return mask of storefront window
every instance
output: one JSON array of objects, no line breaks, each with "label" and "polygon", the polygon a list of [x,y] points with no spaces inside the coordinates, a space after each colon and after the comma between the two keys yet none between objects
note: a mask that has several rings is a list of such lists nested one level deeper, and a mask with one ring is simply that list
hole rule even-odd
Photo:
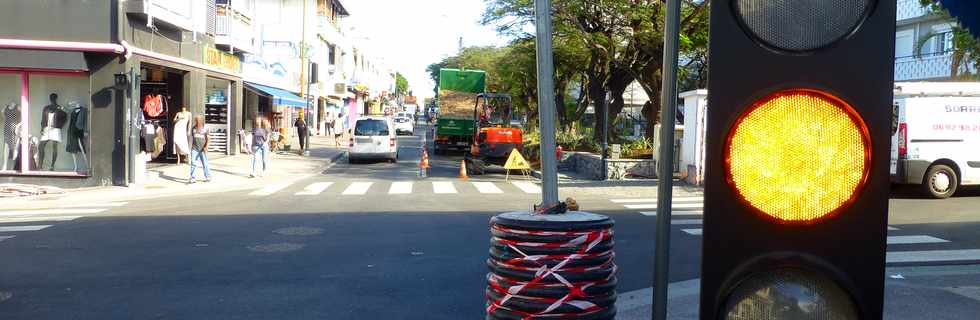
[{"label": "storefront window", "polygon": [[36,165],[31,169],[38,171],[87,173],[89,167],[87,154],[88,150],[87,138],[88,126],[88,106],[85,102],[89,101],[89,82],[87,77],[37,74],[30,74],[29,79],[30,111],[28,121],[29,132],[33,140],[37,140],[36,161]]},{"label": "storefront window", "polygon": [[84,74],[64,73],[40,73],[21,72],[17,73],[0,73],[0,98],[3,104],[0,108],[0,163],[0,171],[7,174],[88,174],[89,166],[87,151],[89,146],[88,131],[88,122],[89,80]]},{"label": "storefront window", "polygon": [[20,169],[19,162],[19,146],[21,141],[19,132],[22,127],[21,92],[22,83],[20,74],[14,73],[0,73],[0,114],[0,172],[14,172]]}]

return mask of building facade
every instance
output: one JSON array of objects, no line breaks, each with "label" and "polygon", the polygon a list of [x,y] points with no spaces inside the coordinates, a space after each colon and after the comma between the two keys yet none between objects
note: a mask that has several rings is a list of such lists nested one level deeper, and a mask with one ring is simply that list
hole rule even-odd
[{"label": "building facade", "polygon": [[[895,81],[935,81],[952,80],[953,70],[953,40],[952,27],[956,22],[943,17],[922,6],[920,0],[897,0],[896,35],[895,70]],[[970,64],[959,65],[956,72],[959,76],[968,73],[977,74],[977,66]]]}]

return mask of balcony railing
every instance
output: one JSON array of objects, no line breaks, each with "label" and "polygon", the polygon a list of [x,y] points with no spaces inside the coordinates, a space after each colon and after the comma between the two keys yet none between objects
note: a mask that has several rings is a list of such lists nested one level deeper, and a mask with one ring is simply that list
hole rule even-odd
[{"label": "balcony railing", "polygon": [[897,21],[901,21],[921,17],[927,15],[931,13],[930,8],[922,6],[920,0],[899,0],[897,4]]},{"label": "balcony railing", "polygon": [[[936,53],[916,56],[897,57],[895,61],[895,67],[894,76],[896,81],[923,80],[939,80],[951,78],[952,64],[951,53],[947,52]],[[977,66],[972,64],[965,63],[957,67],[957,75],[960,76],[971,74],[977,75]]]},{"label": "balcony railing", "polygon": [[254,39],[255,31],[251,23],[249,18],[233,10],[226,5],[218,5],[215,21],[215,37],[216,44],[233,46],[237,50],[248,52],[254,52]]}]

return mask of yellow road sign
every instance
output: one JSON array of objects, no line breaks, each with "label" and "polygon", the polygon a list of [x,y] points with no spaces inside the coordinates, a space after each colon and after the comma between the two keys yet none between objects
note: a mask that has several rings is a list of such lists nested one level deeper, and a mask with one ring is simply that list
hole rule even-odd
[{"label": "yellow road sign", "polygon": [[526,159],[519,153],[517,149],[513,149],[507,161],[504,166],[505,169],[510,170],[527,170],[531,169],[530,165]]}]

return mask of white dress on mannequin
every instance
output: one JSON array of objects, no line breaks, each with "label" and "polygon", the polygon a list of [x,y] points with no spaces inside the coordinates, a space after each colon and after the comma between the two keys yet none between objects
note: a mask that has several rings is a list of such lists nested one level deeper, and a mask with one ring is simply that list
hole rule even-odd
[{"label": "white dress on mannequin", "polygon": [[192,116],[191,112],[179,112],[176,117],[174,129],[174,136],[175,154],[186,155],[190,154],[190,150],[188,130]]}]

